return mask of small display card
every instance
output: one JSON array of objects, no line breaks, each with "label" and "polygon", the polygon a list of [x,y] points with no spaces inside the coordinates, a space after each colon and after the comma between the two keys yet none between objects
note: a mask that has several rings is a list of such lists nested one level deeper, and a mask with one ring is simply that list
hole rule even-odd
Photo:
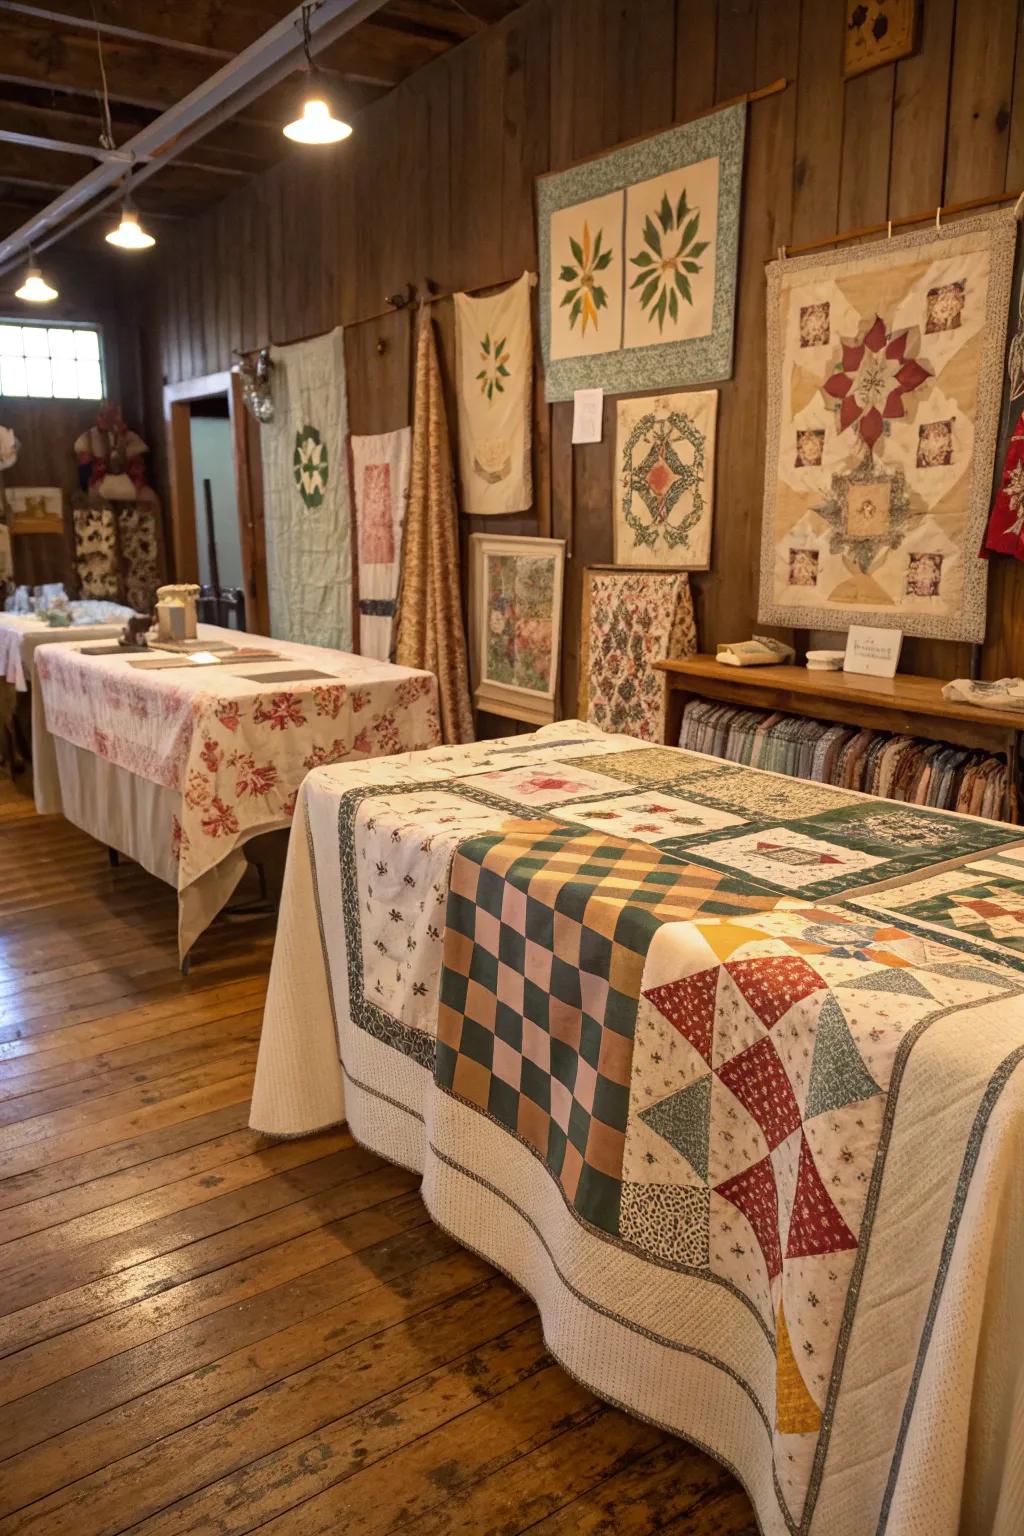
[{"label": "small display card", "polygon": [[895,675],[901,650],[903,636],[902,631],[868,626],[851,626],[849,630],[843,669],[845,673],[891,678]]},{"label": "small display card", "polygon": [[603,421],[603,389],[598,388],[576,390],[574,396],[574,411],[572,437],[572,444],[600,443],[602,439]]}]

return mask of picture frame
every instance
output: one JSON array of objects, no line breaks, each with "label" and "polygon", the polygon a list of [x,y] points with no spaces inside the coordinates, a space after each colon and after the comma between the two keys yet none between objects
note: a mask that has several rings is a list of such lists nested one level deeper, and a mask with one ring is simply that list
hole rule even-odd
[{"label": "picture frame", "polygon": [[847,0],[845,16],[843,77],[849,79],[886,64],[890,64],[914,53],[918,47],[920,32],[920,0]]},{"label": "picture frame", "polygon": [[63,534],[65,530],[64,517],[64,493],[60,487],[40,487],[6,486],[4,490],[11,532],[15,535],[32,534]]},{"label": "picture frame", "polygon": [[510,536],[481,533],[470,536],[470,666],[476,708],[530,724],[551,723],[557,714],[566,541],[535,536]]}]

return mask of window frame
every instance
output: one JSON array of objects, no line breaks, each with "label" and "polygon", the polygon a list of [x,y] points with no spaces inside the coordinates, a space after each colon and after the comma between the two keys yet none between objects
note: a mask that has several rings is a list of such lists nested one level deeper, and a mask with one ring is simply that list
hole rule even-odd
[{"label": "window frame", "polygon": [[[0,385],[0,410],[8,407],[11,403],[41,405],[101,405],[109,396],[109,381],[103,324],[95,321],[45,317],[27,317],[0,313],[0,327],[9,326],[50,330],[89,331],[97,336],[100,377],[100,394],[96,396],[42,395],[5,393]],[[48,352],[47,360],[52,366],[53,356]]]}]

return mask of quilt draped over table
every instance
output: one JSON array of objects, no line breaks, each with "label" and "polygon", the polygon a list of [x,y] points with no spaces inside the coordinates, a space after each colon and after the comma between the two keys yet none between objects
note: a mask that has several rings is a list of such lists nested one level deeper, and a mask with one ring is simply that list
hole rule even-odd
[{"label": "quilt draped over table", "polygon": [[271,632],[274,637],[348,651],[352,642],[352,582],[349,486],[346,442],[348,423],[343,329],[339,328],[310,340],[272,348],[274,418],[260,427]]},{"label": "quilt draped over table", "polygon": [[532,506],[531,425],[533,367],[530,273],[498,293],[484,296],[454,295],[461,507],[466,514],[501,514],[528,510]]},{"label": "quilt draped over table", "polygon": [[767,1536],[863,1536],[864,1531],[1017,1531],[1024,1509],[1010,1444],[1024,1401],[1010,1345],[1024,1221],[1017,1176],[1024,1120],[1024,974],[990,939],[977,943],[941,917],[893,912],[892,886],[940,866],[967,887],[976,866],[987,886],[1024,877],[1019,831],[775,777],[563,722],[526,737],[311,774],[300,791],[253,1100],[252,1125],[271,1134],[309,1131],[346,1115],[356,1136],[392,1160],[424,1171],[424,1199],[440,1223],[517,1279],[538,1301],[549,1346],[569,1369],[608,1398],[703,1445],[741,1476]]},{"label": "quilt draped over table", "polygon": [[1000,404],[1003,353],[1017,223],[1009,212],[987,215],[850,249],[774,262],[768,268],[768,424],[759,617],[764,622],[833,629],[861,623],[946,639],[981,641],[985,633],[987,564],[980,554],[989,505]]},{"label": "quilt draped over table", "polygon": [[[155,871],[174,870],[180,897],[222,865],[241,869],[240,848],[252,836],[289,824],[300,782],[311,768],[347,758],[419,750],[440,741],[435,680],[428,675],[353,656],[287,644],[281,658],[298,669],[300,678],[287,684],[259,683],[224,667],[179,671],[138,672],[123,657],[83,656],[67,644],[41,646],[36,655],[35,668],[49,734],[172,794],[156,801],[148,833]],[[231,640],[237,632],[201,625],[200,638]],[[333,666],[339,675],[301,679],[301,672]],[[135,791],[122,783],[119,793],[129,800]]]},{"label": "quilt draped over table", "polygon": [[360,652],[384,661],[390,659],[401,564],[402,539],[409,489],[411,458],[411,428],[406,427],[390,433],[351,437],[358,560]]},{"label": "quilt draped over table", "polygon": [[457,508],[455,502],[449,434],[433,325],[426,311],[421,318],[417,344],[410,494],[406,522],[395,648],[396,663],[432,671],[438,680],[442,730],[445,742],[471,742],[474,732],[469,686],[467,649],[462,615]]}]

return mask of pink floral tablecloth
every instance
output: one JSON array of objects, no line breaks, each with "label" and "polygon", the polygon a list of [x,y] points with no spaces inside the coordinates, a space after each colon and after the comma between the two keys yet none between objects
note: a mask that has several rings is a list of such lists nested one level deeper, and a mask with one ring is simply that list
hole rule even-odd
[{"label": "pink floral tablecloth", "polygon": [[[65,628],[54,628],[34,616],[0,613],[0,677],[20,692],[26,692],[32,675],[34,651],[43,644],[110,639],[116,639],[125,625],[123,618],[108,623],[78,624]],[[132,611],[124,609],[125,618]]]},{"label": "pink floral tablecloth", "polygon": [[[302,779],[311,768],[348,760],[421,750],[440,743],[436,680],[431,674],[345,653],[200,626],[200,638],[271,646],[282,659],[189,670],[145,671],[133,669],[126,657],[89,655],[70,645],[43,648],[35,659],[48,732],[181,797],[168,831],[177,855],[179,891],[196,881],[248,837],[288,823]],[[274,682],[272,674],[301,668],[330,676]],[[266,681],[253,681],[260,673],[271,674]]]}]

